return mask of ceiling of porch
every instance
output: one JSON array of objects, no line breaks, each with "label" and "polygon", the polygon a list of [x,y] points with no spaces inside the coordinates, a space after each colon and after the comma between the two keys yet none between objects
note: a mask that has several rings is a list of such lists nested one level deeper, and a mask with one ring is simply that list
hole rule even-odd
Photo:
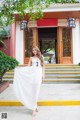
[{"label": "ceiling of porch", "polygon": [[[72,17],[80,19],[80,11],[66,11],[64,12],[44,12],[43,17],[44,18],[53,18],[64,19]],[[18,14],[13,15],[15,16],[16,20],[16,21],[20,21],[20,18]],[[28,14],[26,14],[25,19],[28,20],[29,18]]]}]

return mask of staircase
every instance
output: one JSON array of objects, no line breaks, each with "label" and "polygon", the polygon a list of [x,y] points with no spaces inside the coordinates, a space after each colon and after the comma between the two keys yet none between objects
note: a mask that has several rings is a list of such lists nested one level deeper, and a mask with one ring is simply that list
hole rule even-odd
[{"label": "staircase", "polygon": [[[57,83],[62,82],[70,82],[68,83],[73,82],[80,82],[80,66],[71,64],[69,65],[64,64],[66,65],[63,64],[46,64],[45,67],[45,80],[44,78],[43,83],[50,83],[59,82]],[[9,82],[13,82],[14,72],[14,70],[12,70],[8,72],[7,71],[3,78],[3,80],[8,80]]]}]

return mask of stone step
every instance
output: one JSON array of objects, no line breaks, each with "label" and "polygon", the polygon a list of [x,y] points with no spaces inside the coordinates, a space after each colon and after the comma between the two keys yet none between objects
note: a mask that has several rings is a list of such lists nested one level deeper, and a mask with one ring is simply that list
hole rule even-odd
[{"label": "stone step", "polygon": [[46,77],[48,77],[52,76],[50,77],[54,76],[52,77],[63,76],[61,77],[66,76],[74,76],[72,77],[76,76],[80,76],[80,74],[76,74],[75,72],[75,74],[67,73],[68,74],[64,73],[57,73],[53,74],[49,73],[51,74],[45,74]]},{"label": "stone step", "polygon": [[[73,82],[77,83],[80,83],[80,79],[78,78],[64,78],[66,79],[62,78],[47,78],[43,80],[43,83],[49,83],[60,82],[58,83],[63,82],[65,83],[70,82],[75,83]],[[6,80],[10,82],[11,83],[13,83],[13,79],[11,78],[5,78],[7,79],[3,79],[3,81],[7,81]]]},{"label": "stone step", "polygon": [[[45,64],[45,67],[80,67],[78,64]],[[25,66],[25,65],[24,64],[24,66]],[[27,66],[27,65],[26,64],[26,66]]]},{"label": "stone step", "polygon": [[51,71],[54,70],[52,71],[59,70],[57,71],[64,70],[62,71],[66,70],[65,71],[69,70],[72,71],[76,70],[80,71],[80,68],[57,68],[51,67],[53,68],[45,68],[46,71],[51,70]]},{"label": "stone step", "polygon": [[[48,71],[50,70],[47,71],[46,69],[45,73],[48,74],[80,74],[80,71],[75,71],[77,70],[73,71],[69,72],[70,71],[56,71],[58,70],[54,71]],[[14,71],[12,72],[6,72],[6,75],[14,75]]]},{"label": "stone step", "polygon": [[[68,65],[64,65],[58,64],[54,65],[56,64],[48,64],[46,65],[45,66],[45,79],[42,81],[62,81],[60,80],[65,81],[80,81],[80,66],[76,65],[71,65],[73,64]],[[3,78],[3,80],[6,80],[13,81],[14,74],[14,70],[12,70],[8,72],[7,71]],[[23,66],[27,66],[25,65],[20,65],[20,67]]]},{"label": "stone step", "polygon": [[[57,70],[73,70],[71,71],[76,70],[80,70],[80,67],[74,67],[76,68],[68,67],[63,68],[65,67],[46,67],[48,68],[45,67],[46,72],[48,70],[52,70],[50,71],[54,70],[52,71]],[[8,72],[13,72],[15,70],[11,70]]]},{"label": "stone step", "polygon": [[[64,78],[65,76],[65,78],[69,77],[72,78],[79,77],[80,79],[80,74],[59,74],[55,73],[57,74],[45,74],[45,77],[48,78],[54,78],[58,77],[58,79],[61,75],[61,79],[63,77]],[[14,75],[4,75],[3,78],[14,78]]]},{"label": "stone step", "polygon": [[[80,66],[77,64],[45,64],[45,66]],[[27,66],[27,64],[21,64],[18,66]]]},{"label": "stone step", "polygon": [[[80,80],[80,77],[67,77],[63,76],[65,77],[60,76],[58,77],[48,77],[43,80],[50,80],[48,79],[53,80]],[[3,77],[3,80],[13,80],[13,77]]]},{"label": "stone step", "polygon": [[[67,70],[70,70],[70,71],[75,71],[75,70],[77,71],[80,70],[80,66],[77,65],[76,66],[59,66],[59,65],[58,66],[45,66],[45,69],[46,71],[55,71],[55,70],[60,71],[61,70],[62,71],[63,70],[64,71],[64,70],[67,71]],[[10,70],[9,72],[13,72],[14,70]],[[8,72],[7,73],[8,73]]]},{"label": "stone step", "polygon": [[52,78],[58,78],[56,79],[61,78],[62,79],[63,77],[63,79],[67,78],[71,79],[70,78],[74,79],[72,78],[80,78],[80,74],[79,76],[63,76],[59,75],[61,76],[46,76],[46,78],[44,79],[50,78],[54,79]]},{"label": "stone step", "polygon": [[68,70],[62,69],[58,69],[60,70],[54,69],[55,70],[51,69],[53,70],[49,69],[51,70],[45,70],[45,72],[52,72],[50,73],[55,72],[69,72],[67,73],[74,72],[80,72],[80,70],[76,69],[75,70],[73,69],[66,69]]},{"label": "stone step", "polygon": [[[66,73],[68,74],[63,73],[65,74],[60,74],[56,73],[54,74],[45,74],[45,77],[48,78],[57,78],[55,77],[60,78],[58,77],[65,78],[69,78],[67,77],[72,78],[80,78],[80,74],[75,74],[77,73],[73,74],[68,73],[70,74]],[[14,75],[10,74],[9,75],[5,74],[3,77],[4,79],[8,78],[11,79],[9,78],[14,78]]]},{"label": "stone step", "polygon": [[60,66],[61,67],[57,66],[58,67],[50,66],[52,67],[48,66],[50,67],[45,67],[45,69],[79,69],[80,71],[80,66],[74,67],[67,67],[69,66],[64,67]]}]

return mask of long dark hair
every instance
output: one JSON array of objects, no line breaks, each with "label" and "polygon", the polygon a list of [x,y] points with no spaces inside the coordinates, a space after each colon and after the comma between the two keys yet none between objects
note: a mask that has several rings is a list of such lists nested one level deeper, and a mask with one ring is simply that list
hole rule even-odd
[{"label": "long dark hair", "polygon": [[39,58],[41,62],[41,66],[45,65],[44,64],[44,60],[39,48],[37,46],[33,46],[32,51],[34,47],[35,50],[36,48],[37,54],[38,59]]}]

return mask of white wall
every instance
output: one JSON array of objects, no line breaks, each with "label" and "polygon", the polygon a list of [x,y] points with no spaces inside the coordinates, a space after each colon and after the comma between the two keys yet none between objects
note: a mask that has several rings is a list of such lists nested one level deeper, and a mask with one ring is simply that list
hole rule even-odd
[{"label": "white wall", "polygon": [[20,63],[21,64],[25,63],[24,62],[24,55],[23,46],[24,48],[23,42],[24,44],[23,39],[23,30],[20,30],[20,22],[16,22],[16,58]]},{"label": "white wall", "polygon": [[74,28],[72,28],[72,36],[73,50],[73,64],[78,64],[80,61],[80,23],[79,19],[76,19],[76,27]]}]

